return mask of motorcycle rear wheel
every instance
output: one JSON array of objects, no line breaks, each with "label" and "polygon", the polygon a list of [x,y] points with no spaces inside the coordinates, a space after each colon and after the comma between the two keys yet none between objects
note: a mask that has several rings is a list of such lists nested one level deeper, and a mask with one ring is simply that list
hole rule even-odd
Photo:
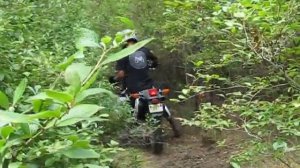
[{"label": "motorcycle rear wheel", "polygon": [[151,141],[151,149],[153,154],[161,154],[163,151],[163,132],[162,128],[157,128],[153,133],[152,137],[150,141]]}]

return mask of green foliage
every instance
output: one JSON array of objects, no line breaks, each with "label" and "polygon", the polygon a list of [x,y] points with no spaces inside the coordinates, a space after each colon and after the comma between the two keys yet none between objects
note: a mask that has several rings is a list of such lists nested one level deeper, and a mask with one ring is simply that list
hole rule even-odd
[{"label": "green foliage", "polygon": [[[190,97],[198,97],[204,94],[204,99],[198,99],[202,102],[193,120],[183,122],[189,125],[195,125],[207,129],[242,129],[248,135],[256,140],[256,144],[263,144],[269,148],[263,152],[272,154],[287,153],[287,150],[281,150],[287,146],[294,149],[299,149],[299,105],[298,107],[300,85],[299,80],[299,64],[299,38],[297,34],[299,30],[299,11],[299,4],[296,0],[290,1],[277,0],[265,1],[240,0],[236,1],[213,1],[209,0],[199,1],[173,1],[165,0],[166,11],[165,16],[167,21],[161,29],[166,32],[164,38],[166,47],[177,53],[183,53],[189,65],[193,64],[193,73],[188,74],[193,81],[184,89],[178,99],[186,99]],[[254,161],[256,156],[260,156],[262,152],[255,152],[245,159],[233,160],[232,167],[238,167],[243,161]],[[225,100],[218,106],[202,103],[205,101],[220,104],[216,98],[212,99],[207,93],[211,93],[215,96]],[[260,151],[260,145],[246,144],[255,151]],[[284,142],[274,143],[277,139],[284,139]]]},{"label": "green foliage", "polygon": [[[114,37],[106,36],[99,41],[98,34],[87,28],[99,21],[89,19],[89,4],[84,1],[78,0],[70,2],[57,0],[49,2],[43,1],[0,1],[1,6],[0,13],[0,42],[3,43],[0,53],[1,57],[0,94],[0,163],[1,167],[105,167],[111,164],[114,154],[121,150],[115,141],[105,141],[104,135],[112,135],[119,130],[114,130],[114,123],[118,123],[118,126],[124,125],[129,117],[126,113],[126,109],[115,103],[115,97],[109,89],[108,85],[101,87],[96,86],[106,69],[104,65],[118,60],[135,51],[153,39],[148,39],[124,51],[116,52],[124,39],[118,33]],[[122,22],[131,23],[130,19],[120,18]],[[112,101],[105,105],[105,99]],[[119,116],[111,119],[117,112]]]},{"label": "green foliage", "polygon": [[13,100],[13,106],[17,104],[16,103],[20,100],[23,95],[27,84],[26,85],[27,81],[26,79],[23,79],[16,89],[14,93]]},{"label": "green foliage", "polygon": [[145,40],[138,42],[138,43],[127,48],[122,50],[119,52],[109,56],[106,60],[103,61],[102,65],[103,65],[113,62],[122,58],[131,54],[135,51],[137,50],[148,43],[154,39],[152,38],[150,39]]},{"label": "green foliage", "polygon": [[117,133],[129,119],[129,108],[116,100],[116,96],[112,94],[110,85],[103,79],[103,74],[110,72],[108,64],[126,56],[152,40],[147,39],[127,49],[117,52],[123,38],[117,31],[128,28],[137,30],[138,36],[156,36],[156,49],[164,47],[170,51],[172,56],[179,60],[183,60],[187,78],[192,80],[178,97],[178,101],[210,93],[220,98],[218,99],[205,97],[193,119],[184,121],[185,124],[200,127],[204,129],[241,129],[254,140],[242,145],[245,150],[231,158],[231,166],[238,167],[264,154],[280,158],[286,153],[299,150],[299,109],[300,105],[299,46],[299,4],[297,0],[286,1],[282,0],[237,0],[233,1],[195,0],[183,0],[145,1],[135,0],[121,1],[117,0],[87,1],[80,0],[66,1],[56,0],[50,1],[42,0],[0,1],[0,124],[0,164],[12,167],[33,167],[37,165],[47,167],[105,167],[110,165],[112,156],[120,150],[110,136]]},{"label": "green foliage", "polygon": [[225,112],[221,112],[218,107],[209,103],[205,104],[202,104],[201,107],[201,111],[197,112],[196,116],[190,121],[188,120],[184,120],[183,124],[193,126],[195,126],[207,129],[218,129],[222,130],[223,129],[232,127],[234,124],[234,122],[228,119],[226,119],[226,114]]},{"label": "green foliage", "polygon": [[5,108],[3,109],[8,109],[9,105],[9,101],[7,97],[4,93],[0,91],[0,107]]}]

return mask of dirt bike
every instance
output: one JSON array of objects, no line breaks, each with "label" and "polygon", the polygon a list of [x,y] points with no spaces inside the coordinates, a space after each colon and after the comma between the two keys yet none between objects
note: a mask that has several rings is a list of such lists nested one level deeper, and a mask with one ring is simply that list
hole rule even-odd
[{"label": "dirt bike", "polygon": [[164,102],[166,98],[170,91],[170,89],[159,89],[154,87],[152,88],[141,91],[139,93],[127,94],[125,90],[121,94],[120,99],[123,101],[131,101],[134,108],[132,112],[135,118],[139,121],[145,121],[141,122],[149,127],[143,127],[144,132],[148,132],[143,135],[144,140],[147,145],[151,149],[154,154],[158,154],[162,153],[164,140],[163,133],[164,131],[162,125],[162,121],[163,117],[171,117],[171,114],[168,108]]}]

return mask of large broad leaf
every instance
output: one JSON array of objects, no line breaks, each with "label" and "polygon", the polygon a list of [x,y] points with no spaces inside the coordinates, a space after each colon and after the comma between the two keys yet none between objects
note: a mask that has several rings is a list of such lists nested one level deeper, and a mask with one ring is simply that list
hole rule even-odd
[{"label": "large broad leaf", "polygon": [[9,122],[4,122],[0,121],[0,128],[7,125],[8,123]]},{"label": "large broad leaf", "polygon": [[134,25],[133,21],[128,18],[124,17],[117,17],[115,18],[120,19],[120,21],[124,23],[124,25],[125,23],[127,27],[133,29],[134,29],[135,26]]},{"label": "large broad leaf", "polygon": [[72,149],[68,149],[62,152],[64,155],[70,158],[75,159],[85,159],[94,158],[98,158],[101,156],[98,153],[91,149],[75,148],[70,148]]},{"label": "large broad leaf", "polygon": [[71,94],[56,91],[48,90],[47,92],[46,90],[46,95],[55,100],[58,101],[65,103],[67,102],[71,102],[73,99],[72,95],[69,95]]},{"label": "large broad leaf", "polygon": [[32,119],[27,115],[11,112],[4,111],[0,110],[0,122],[17,123],[28,123],[32,121]]},{"label": "large broad leaf", "polygon": [[58,121],[57,122],[57,126],[65,126],[72,125],[80,121],[86,120],[87,119],[96,113],[100,110],[104,108],[96,105],[90,104],[82,104],[77,106],[76,106],[71,109],[68,114],[64,116]]},{"label": "large broad leaf", "polygon": [[[65,77],[66,83],[70,84],[69,88],[68,89],[68,93],[72,94],[74,96],[80,91],[81,87],[81,80],[78,70],[73,69],[70,67],[72,66],[68,67],[65,73]],[[89,69],[88,73],[90,71]]]},{"label": "large broad leaf", "polygon": [[98,94],[105,93],[109,95],[113,95],[114,94],[110,91],[105,89],[99,88],[90,88],[92,89],[85,90],[81,92],[76,96],[75,101],[77,103],[83,101],[86,97]]},{"label": "large broad leaf", "polygon": [[70,84],[74,83],[75,75],[77,73],[79,75],[81,83],[87,76],[88,76],[91,71],[92,68],[89,66],[84,65],[86,64],[80,63],[73,63],[73,64],[69,66],[66,70],[65,75],[65,79],[66,83]]},{"label": "large broad leaf", "polygon": [[154,39],[155,38],[149,38],[151,39],[144,40],[140,42],[137,43],[137,44],[130,46],[129,47],[124,49],[119,52],[108,56],[108,58],[102,62],[102,66],[103,65],[116,61],[125,57],[133,53],[139,49],[144,46],[148,43]]},{"label": "large broad leaf", "polygon": [[9,107],[9,101],[7,97],[4,93],[0,91],[0,107],[5,108],[3,109],[8,109]]},{"label": "large broad leaf", "polygon": [[100,47],[99,43],[98,36],[95,32],[88,29],[84,29],[84,28],[80,30],[81,32],[81,37],[77,40],[76,44],[76,48],[80,50],[81,50],[86,47]]},{"label": "large broad leaf", "polygon": [[13,101],[13,105],[15,105],[20,99],[23,95],[24,92],[26,88],[27,83],[27,79],[23,79],[20,83],[16,89],[14,93]]}]

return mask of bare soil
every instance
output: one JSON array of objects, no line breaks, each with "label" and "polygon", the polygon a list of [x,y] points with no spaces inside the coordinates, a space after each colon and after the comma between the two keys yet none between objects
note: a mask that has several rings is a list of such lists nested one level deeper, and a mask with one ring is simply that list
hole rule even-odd
[{"label": "bare soil", "polygon": [[211,138],[204,136],[200,134],[194,134],[188,133],[179,138],[170,138],[166,144],[165,147],[164,153],[160,155],[154,155],[148,152],[145,152],[145,163],[143,168],[228,168],[231,166],[228,162],[230,155],[234,153],[236,147],[232,146],[228,146],[223,148],[218,148],[215,140]]},{"label": "bare soil", "polygon": [[[185,133],[182,137],[178,138],[168,138],[165,146],[164,153],[160,155],[154,155],[149,152],[144,150],[143,164],[142,168],[231,168],[229,161],[230,161],[230,157],[234,154],[239,153],[240,149],[238,145],[242,143],[248,139],[247,135],[243,132],[231,131],[222,132],[214,134],[215,135],[210,137],[211,133],[204,132],[199,129],[191,128],[186,128]],[[242,168],[300,168],[300,165],[295,163],[291,164],[289,167],[278,161],[276,161],[271,158],[267,158],[255,163],[249,163],[249,165],[243,165]],[[217,141],[222,139],[226,139],[225,144],[221,146],[218,145]]]}]

